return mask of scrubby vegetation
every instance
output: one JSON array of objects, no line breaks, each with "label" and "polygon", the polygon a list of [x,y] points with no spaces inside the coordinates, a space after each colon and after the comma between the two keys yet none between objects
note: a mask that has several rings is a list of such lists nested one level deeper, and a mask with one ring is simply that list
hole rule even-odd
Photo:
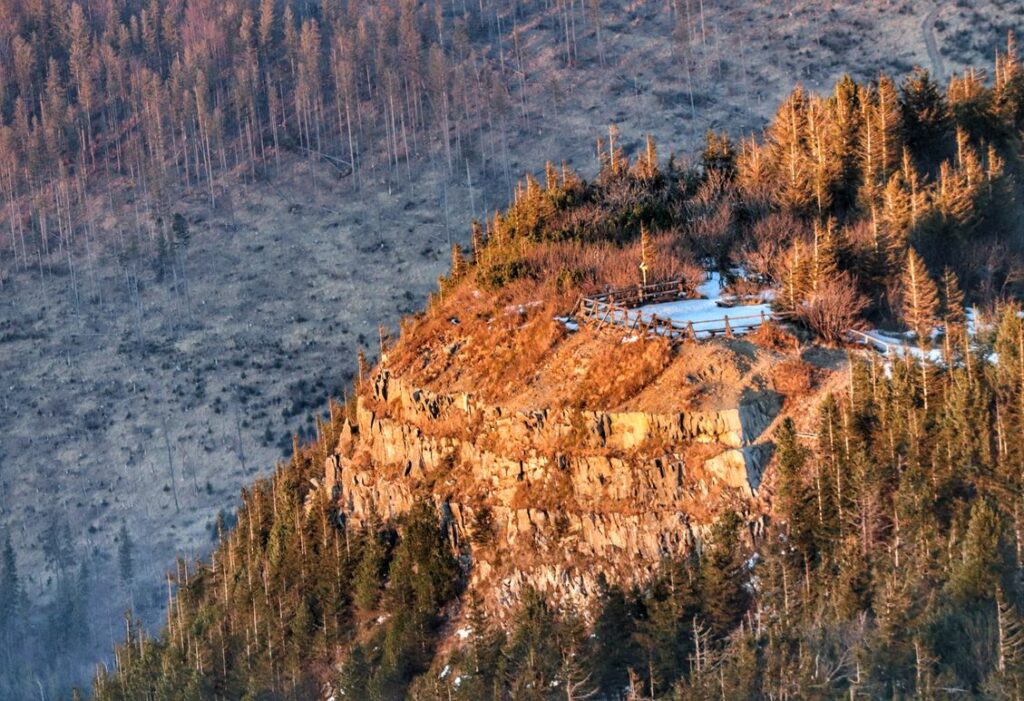
[{"label": "scrubby vegetation", "polygon": [[[742,265],[751,276],[778,288],[777,307],[829,343],[866,318],[881,324],[903,324],[921,335],[962,304],[961,291],[974,303],[991,303],[1018,291],[1022,250],[1017,155],[1024,118],[1024,75],[1011,37],[1007,52],[997,55],[994,84],[988,85],[979,71],[953,78],[946,92],[922,69],[906,77],[898,87],[887,75],[866,86],[845,77],[828,96],[811,95],[798,86],[782,106],[761,140],[734,142],[724,134],[708,133],[706,149],[690,167],[671,159],[663,166],[651,139],[633,162],[618,148],[615,130],[598,143],[599,175],[589,183],[566,169],[548,165],[543,185],[528,175],[507,212],[497,214],[484,226],[474,225],[472,267],[459,252],[450,277],[441,283],[442,294],[469,273],[478,286],[492,291],[521,283],[527,290],[512,297],[546,297],[533,283],[545,282],[555,293],[639,284],[638,262],[649,254],[652,279],[685,278],[696,284],[700,266]],[[927,294],[941,276],[948,294]],[[640,253],[642,237],[650,246],[650,254]]]}]

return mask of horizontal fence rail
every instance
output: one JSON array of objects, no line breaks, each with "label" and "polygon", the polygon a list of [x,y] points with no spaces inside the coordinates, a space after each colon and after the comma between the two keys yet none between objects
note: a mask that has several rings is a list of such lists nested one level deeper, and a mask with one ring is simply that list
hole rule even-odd
[{"label": "horizontal fence rail", "polygon": [[846,333],[849,340],[854,343],[869,346],[879,351],[884,355],[901,356],[909,352],[910,346],[904,343],[890,343],[885,340],[854,329],[848,329]]},{"label": "horizontal fence rail", "polygon": [[640,285],[618,288],[608,289],[604,293],[586,298],[594,301],[612,303],[628,307],[676,300],[685,297],[689,289],[684,279],[679,279],[646,285]]},{"label": "horizontal fence rail", "polygon": [[[667,338],[673,340],[689,339],[694,340],[722,337],[731,338],[737,333],[751,332],[771,321],[780,321],[790,318],[790,314],[774,311],[769,313],[724,315],[720,318],[684,322],[641,311],[638,306],[685,299],[690,289],[683,278],[659,283],[610,289],[600,294],[581,297],[573,313],[579,322],[590,324],[599,329],[613,326],[646,336]],[[844,336],[849,343],[870,347],[888,357],[903,357],[914,352],[909,344],[889,341],[855,329],[847,329]],[[751,301],[754,297],[736,297],[733,302]],[[739,307],[725,306],[729,308],[743,309]]]},{"label": "horizontal fence rail", "polygon": [[737,332],[752,331],[779,315],[766,313],[729,315],[725,314],[720,318],[684,322],[635,309],[641,304],[653,304],[685,298],[687,288],[681,279],[662,283],[610,290],[600,295],[580,298],[575,314],[581,322],[592,324],[599,329],[609,326],[615,326],[647,336],[663,337],[675,340],[687,338],[693,340],[712,338],[719,336],[730,338]]}]

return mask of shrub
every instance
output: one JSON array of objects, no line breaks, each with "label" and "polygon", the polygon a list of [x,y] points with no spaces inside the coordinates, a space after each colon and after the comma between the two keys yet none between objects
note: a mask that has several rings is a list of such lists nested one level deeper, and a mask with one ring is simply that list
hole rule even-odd
[{"label": "shrub", "polygon": [[752,333],[747,336],[748,340],[762,348],[778,351],[783,351],[791,349],[796,345],[796,338],[788,331],[773,321],[770,321],[760,326]]},{"label": "shrub", "polygon": [[586,278],[585,272],[578,268],[570,268],[562,267],[559,271],[555,281],[557,291],[563,292],[581,287]]},{"label": "shrub", "polygon": [[810,390],[814,384],[814,371],[810,365],[798,359],[794,358],[785,361],[776,367],[773,378],[776,389],[786,395],[800,395]]},{"label": "shrub", "polygon": [[493,290],[501,288],[515,281],[529,276],[529,268],[523,259],[513,259],[494,263],[477,269],[477,281],[482,287]]},{"label": "shrub", "polygon": [[802,323],[823,341],[827,343],[838,343],[846,330],[859,326],[861,322],[860,316],[868,305],[867,299],[859,292],[851,276],[845,273],[841,273],[814,291],[796,308],[795,319]]}]

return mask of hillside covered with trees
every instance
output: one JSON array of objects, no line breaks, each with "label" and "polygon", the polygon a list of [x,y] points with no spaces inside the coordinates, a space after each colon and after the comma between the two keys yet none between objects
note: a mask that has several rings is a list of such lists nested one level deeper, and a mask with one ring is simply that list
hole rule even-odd
[{"label": "hillside covered with trees", "polygon": [[[560,607],[529,590],[501,618],[491,615],[467,586],[469,558],[451,546],[435,503],[424,500],[404,517],[352,528],[342,507],[314,485],[355,406],[334,404],[315,441],[244,493],[242,505],[209,562],[179,564],[164,631],[151,638],[129,619],[115,668],[99,672],[96,699],[311,698],[329,688],[336,698],[937,698],[1019,698],[1024,684],[1024,589],[1021,584],[1024,400],[1024,330],[1018,302],[1022,247],[1019,149],[1024,120],[1024,73],[1011,40],[988,79],[980,70],[956,77],[942,90],[925,71],[863,85],[845,78],[825,97],[795,89],[760,140],[711,134],[698,164],[660,159],[653,141],[631,159],[618,148],[614,130],[598,144],[599,176],[587,181],[565,167],[549,166],[543,183],[528,177],[508,210],[473,228],[472,251],[453,250],[451,270],[423,313],[405,320],[399,339],[380,339],[390,370],[444,385],[456,374],[485,397],[501,398],[512,382],[529,383],[520,370],[567,334],[562,321],[582,292],[636,282],[635,264],[650,249],[655,278],[695,277],[703,265],[740,266],[776,286],[776,306],[790,321],[774,332],[791,344],[838,345],[845,330],[865,324],[908,330],[915,344],[940,349],[942,362],[883,359],[853,350],[842,383],[809,416],[784,418],[774,432],[775,454],[764,491],[771,510],[765,529],[750,529],[753,510],[724,511],[701,548],[659,564],[659,574],[642,588],[606,587],[589,611]],[[454,370],[421,349],[458,323],[459,333],[479,341]],[[371,370],[363,365],[354,394],[363,394]],[[465,548],[486,548],[487,527]],[[493,323],[508,308],[521,310],[507,323]],[[18,587],[9,573],[0,585]]]},{"label": "hillside covered with trees", "polygon": [[[819,300],[832,263],[826,255],[811,272],[818,204],[793,207],[730,187],[708,186],[695,163],[706,128],[728,130],[737,168],[745,173],[743,136],[762,127],[797,79],[808,88],[797,118],[812,122],[812,94],[826,91],[845,70],[863,84],[886,72],[897,85],[914,64],[927,65],[944,94],[949,73],[989,60],[1024,19],[1015,3],[981,0],[939,4],[838,0],[823,13],[820,3],[670,0],[331,1],[29,0],[0,7],[0,430],[0,544],[1,564],[15,641],[0,656],[0,697],[56,697],[73,682],[87,683],[99,654],[109,662],[125,606],[151,634],[166,609],[165,573],[175,558],[204,559],[213,547],[218,512],[234,512],[240,487],[269,474],[296,432],[310,442],[328,394],[339,397],[357,373],[356,350],[376,355],[379,321],[389,324],[421,307],[455,240],[464,245],[434,313],[405,338],[444,339],[442,310],[457,310],[463,329],[505,351],[422,369],[398,349],[390,355],[406,374],[441,387],[475,378],[480,389],[503,401],[527,380],[515,372],[516,352],[561,344],[558,325],[533,339],[468,323],[463,309],[490,316],[496,301],[551,301],[544,309],[526,306],[528,319],[565,315],[581,292],[635,281],[642,223],[656,248],[655,274],[696,280],[707,257],[768,272],[776,283],[787,266],[764,264],[778,247],[753,240],[782,241],[793,267],[790,297]],[[868,301],[867,324],[899,324],[904,252],[897,243],[884,257],[891,275],[881,298],[869,275],[882,275],[864,255],[862,179],[857,175],[830,191],[848,202],[829,204],[840,265]],[[987,305],[1014,285],[1012,244],[978,265],[948,253],[969,302]],[[652,133],[661,152],[656,175],[619,157],[607,173],[592,155],[593,138],[612,120],[622,130],[614,142],[635,159]],[[954,122],[944,115],[943,154],[916,145],[912,154],[931,210],[942,158],[956,171]],[[607,360],[637,359],[636,387],[679,353],[643,343],[622,356],[604,347]],[[802,312],[823,333],[849,322],[861,300],[845,284],[837,318],[820,302]],[[592,407],[634,396],[592,372],[578,403]],[[495,223],[487,214],[515,197],[515,176],[534,168],[539,184],[523,185],[519,198],[533,203]],[[1017,168],[1010,143],[972,133],[969,142],[982,165],[992,142],[1011,176]],[[915,234],[916,247],[942,293],[945,248],[931,249]],[[478,244],[493,236],[486,259],[474,264],[469,218],[481,218]],[[810,174],[810,141],[798,149],[797,181]],[[500,243],[508,230],[541,244]],[[926,303],[915,316],[922,323],[942,310]],[[616,242],[573,250],[578,238]]]}]

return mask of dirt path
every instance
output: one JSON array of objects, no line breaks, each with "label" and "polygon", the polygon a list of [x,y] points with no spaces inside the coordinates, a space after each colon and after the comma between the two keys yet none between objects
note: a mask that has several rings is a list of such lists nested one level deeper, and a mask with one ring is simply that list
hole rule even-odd
[{"label": "dirt path", "polygon": [[941,83],[945,80],[945,71],[943,61],[937,46],[935,31],[936,18],[939,7],[937,6],[932,8],[926,16],[922,24],[922,30],[926,47],[932,67],[934,78]]}]

